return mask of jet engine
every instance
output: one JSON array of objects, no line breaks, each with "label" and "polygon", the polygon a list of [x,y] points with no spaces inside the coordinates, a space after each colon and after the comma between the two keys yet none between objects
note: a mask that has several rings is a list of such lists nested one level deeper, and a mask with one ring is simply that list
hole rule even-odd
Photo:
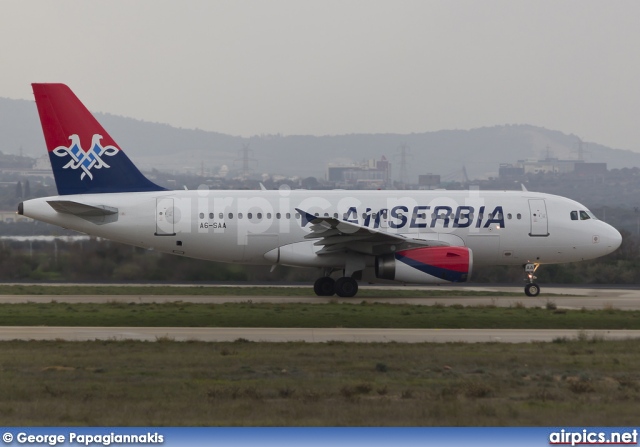
[{"label": "jet engine", "polygon": [[401,251],[376,257],[375,266],[375,273],[377,278],[409,283],[430,284],[453,282],[466,282],[471,273],[472,267],[472,251],[466,247],[454,246],[456,247],[424,247]]}]

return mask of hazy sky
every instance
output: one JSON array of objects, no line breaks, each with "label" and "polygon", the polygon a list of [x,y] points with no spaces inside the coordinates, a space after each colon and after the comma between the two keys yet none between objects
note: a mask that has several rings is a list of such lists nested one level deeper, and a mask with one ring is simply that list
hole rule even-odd
[{"label": "hazy sky", "polygon": [[90,109],[188,128],[198,128],[237,135],[282,134],[404,133],[524,123],[555,129],[613,147],[640,151],[640,2],[608,0],[402,1],[298,1],[188,1],[148,0],[126,1],[4,1],[0,5],[0,97],[32,99],[30,82],[62,82],[68,84]]}]

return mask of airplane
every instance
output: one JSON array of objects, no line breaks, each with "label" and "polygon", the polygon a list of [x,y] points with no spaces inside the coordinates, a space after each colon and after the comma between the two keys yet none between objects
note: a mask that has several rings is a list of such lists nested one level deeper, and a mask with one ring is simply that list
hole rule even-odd
[{"label": "airplane", "polygon": [[541,292],[534,273],[539,265],[579,261],[596,258],[613,252],[621,245],[621,235],[615,228],[598,219],[582,204],[561,196],[525,191],[446,191],[380,190],[376,191],[244,190],[169,190],[155,184],[143,175],[72,91],[64,84],[37,83],[32,86],[58,192],[57,196],[32,199],[19,204],[18,213],[34,219],[110,240],[180,256],[233,263],[317,268],[320,273],[313,289],[318,296],[354,297],[358,290],[358,281],[422,284],[442,284],[468,281],[474,265],[519,265],[525,269],[525,295],[536,296]]}]

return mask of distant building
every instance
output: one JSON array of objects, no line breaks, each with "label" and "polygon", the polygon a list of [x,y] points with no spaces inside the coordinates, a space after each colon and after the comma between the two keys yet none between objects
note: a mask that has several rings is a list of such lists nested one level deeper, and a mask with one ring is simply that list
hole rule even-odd
[{"label": "distant building", "polygon": [[346,166],[342,165],[338,166],[330,165],[327,168],[327,180],[336,184],[336,186],[345,187],[355,187],[363,189],[370,188],[381,188],[389,186],[391,182],[391,164],[384,155],[380,160],[371,159],[365,160],[361,163]]},{"label": "distant building", "polygon": [[574,171],[576,164],[585,163],[581,160],[563,160],[555,158],[546,158],[542,160],[518,160],[517,165],[518,166],[523,168],[525,174],[549,173],[566,173]]},{"label": "distant building", "polygon": [[521,177],[524,175],[525,171],[524,167],[520,166],[515,166],[511,164],[500,164],[499,169],[499,179],[516,179]]},{"label": "distant building", "polygon": [[344,182],[345,174],[353,170],[360,169],[360,168],[354,165],[352,166],[333,166],[329,165],[327,169],[327,180],[333,182]]},{"label": "distant building", "polygon": [[40,157],[36,159],[32,168],[32,170],[37,171],[52,171],[50,159],[48,155],[45,155]]},{"label": "distant building", "polygon": [[499,179],[516,179],[526,174],[551,173],[569,173],[573,172],[579,175],[597,175],[607,173],[607,163],[587,163],[582,160],[577,159],[571,160],[565,160],[548,157],[542,160],[529,159],[527,160],[520,160],[515,164],[500,164],[499,171]]},{"label": "distant building", "polygon": [[580,163],[575,165],[574,171],[577,175],[584,176],[602,175],[607,173],[607,163]]},{"label": "distant building", "polygon": [[420,189],[431,189],[440,186],[441,180],[441,176],[434,174],[425,174],[423,175],[419,175],[418,185]]},{"label": "distant building", "polygon": [[32,222],[33,219],[20,215],[15,211],[0,211],[0,222],[8,223],[27,222]]}]

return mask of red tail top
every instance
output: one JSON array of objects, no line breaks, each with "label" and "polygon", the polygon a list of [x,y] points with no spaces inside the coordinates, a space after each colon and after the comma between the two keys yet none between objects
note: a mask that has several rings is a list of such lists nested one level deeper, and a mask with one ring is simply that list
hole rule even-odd
[{"label": "red tail top", "polygon": [[86,153],[91,147],[93,135],[97,134],[103,137],[101,141],[102,146],[109,145],[121,149],[71,90],[68,86],[61,84],[32,84],[33,89],[48,151],[50,152],[61,146],[67,147],[71,144],[70,136],[75,134],[79,136],[81,147]]}]

